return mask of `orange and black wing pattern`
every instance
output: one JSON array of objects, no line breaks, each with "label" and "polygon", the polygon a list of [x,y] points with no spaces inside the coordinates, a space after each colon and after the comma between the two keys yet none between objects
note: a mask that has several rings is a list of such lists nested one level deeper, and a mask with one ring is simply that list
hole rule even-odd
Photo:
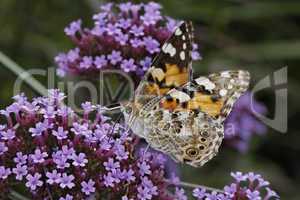
[{"label": "orange and black wing pattern", "polygon": [[191,55],[192,49],[193,28],[191,22],[184,22],[178,27],[177,27],[171,36],[164,44],[161,49],[160,53],[156,56],[151,65],[144,78],[139,85],[136,91],[134,100],[136,104],[142,107],[150,100],[156,97],[160,97],[168,93],[171,89],[179,87],[187,83],[191,77],[192,69],[191,63],[192,61]]},{"label": "orange and black wing pattern", "polygon": [[225,120],[232,108],[237,99],[246,91],[249,85],[250,77],[249,73],[246,71],[238,70],[236,71],[225,71],[218,73],[211,74],[207,77],[203,76],[193,80],[191,82],[180,88],[173,89],[164,96],[160,101],[160,107],[167,109],[171,111],[181,111],[188,110],[197,113],[201,112],[206,114],[214,118],[220,118],[223,120]]}]

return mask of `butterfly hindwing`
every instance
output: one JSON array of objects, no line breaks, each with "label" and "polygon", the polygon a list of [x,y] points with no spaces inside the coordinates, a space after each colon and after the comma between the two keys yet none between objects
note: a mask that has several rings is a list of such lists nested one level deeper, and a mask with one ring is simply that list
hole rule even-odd
[{"label": "butterfly hindwing", "polygon": [[218,73],[212,74],[207,77],[202,76],[195,79],[191,82],[180,88],[171,90],[160,102],[160,105],[162,108],[174,111],[187,110],[191,110],[195,112],[203,112],[214,118],[219,118],[223,120],[227,117],[231,110],[235,101],[247,90],[249,84],[250,76],[247,71],[238,70],[236,71],[226,71]]},{"label": "butterfly hindwing", "polygon": [[164,44],[159,54],[155,58],[151,66],[145,75],[144,79],[142,80],[137,89],[135,95],[135,103],[142,106],[148,102],[155,97],[162,96],[175,87],[179,87],[188,82],[190,78],[190,74],[192,69],[191,67],[192,35],[192,24],[187,22],[183,22],[179,27],[177,27],[172,35]]}]

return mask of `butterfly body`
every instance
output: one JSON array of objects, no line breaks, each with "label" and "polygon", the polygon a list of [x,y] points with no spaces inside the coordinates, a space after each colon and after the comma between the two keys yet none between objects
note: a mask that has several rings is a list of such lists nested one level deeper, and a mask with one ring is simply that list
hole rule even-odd
[{"label": "butterfly body", "polygon": [[155,60],[136,90],[134,98],[131,102],[123,106],[122,110],[125,117],[125,121],[131,128],[135,134],[145,139],[152,147],[169,155],[176,161],[186,163],[194,167],[198,167],[203,165],[216,155],[224,137],[224,130],[223,125],[224,121],[230,112],[234,103],[241,94],[248,88],[250,76],[248,72],[240,70],[234,71],[226,71],[192,79],[191,72],[192,29],[191,24],[183,23],[163,46],[162,51]]}]

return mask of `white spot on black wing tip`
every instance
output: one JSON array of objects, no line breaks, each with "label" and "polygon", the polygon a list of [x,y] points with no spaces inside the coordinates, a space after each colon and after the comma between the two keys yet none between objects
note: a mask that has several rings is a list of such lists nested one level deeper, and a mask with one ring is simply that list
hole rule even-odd
[{"label": "white spot on black wing tip", "polygon": [[180,58],[181,60],[185,60],[185,53],[186,52],[182,51],[180,53]]},{"label": "white spot on black wing tip", "polygon": [[182,33],[181,29],[179,28],[178,27],[175,31],[175,35],[178,36],[180,36]]}]

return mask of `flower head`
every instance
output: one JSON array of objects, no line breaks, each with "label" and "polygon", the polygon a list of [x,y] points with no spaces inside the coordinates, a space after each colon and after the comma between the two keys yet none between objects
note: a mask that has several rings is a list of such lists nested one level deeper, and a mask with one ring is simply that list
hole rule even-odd
[{"label": "flower head", "polygon": [[[162,6],[158,3],[151,2],[142,4],[136,4],[128,2],[118,4],[108,3],[101,6],[101,11],[93,16],[94,26],[90,28],[83,28],[81,19],[70,23],[65,29],[66,35],[70,37],[77,47],[66,53],[61,53],[54,59],[59,68],[58,73],[63,76],[68,73],[71,74],[84,75],[88,74],[93,75],[95,72],[106,69],[119,69],[127,73],[129,73],[136,78],[140,79],[149,67],[149,64],[141,64],[147,58],[153,59],[160,50],[161,46],[172,33],[174,29],[180,22],[161,14]],[[196,61],[201,58],[197,51],[198,46],[194,44],[194,50],[191,57]]]}]

